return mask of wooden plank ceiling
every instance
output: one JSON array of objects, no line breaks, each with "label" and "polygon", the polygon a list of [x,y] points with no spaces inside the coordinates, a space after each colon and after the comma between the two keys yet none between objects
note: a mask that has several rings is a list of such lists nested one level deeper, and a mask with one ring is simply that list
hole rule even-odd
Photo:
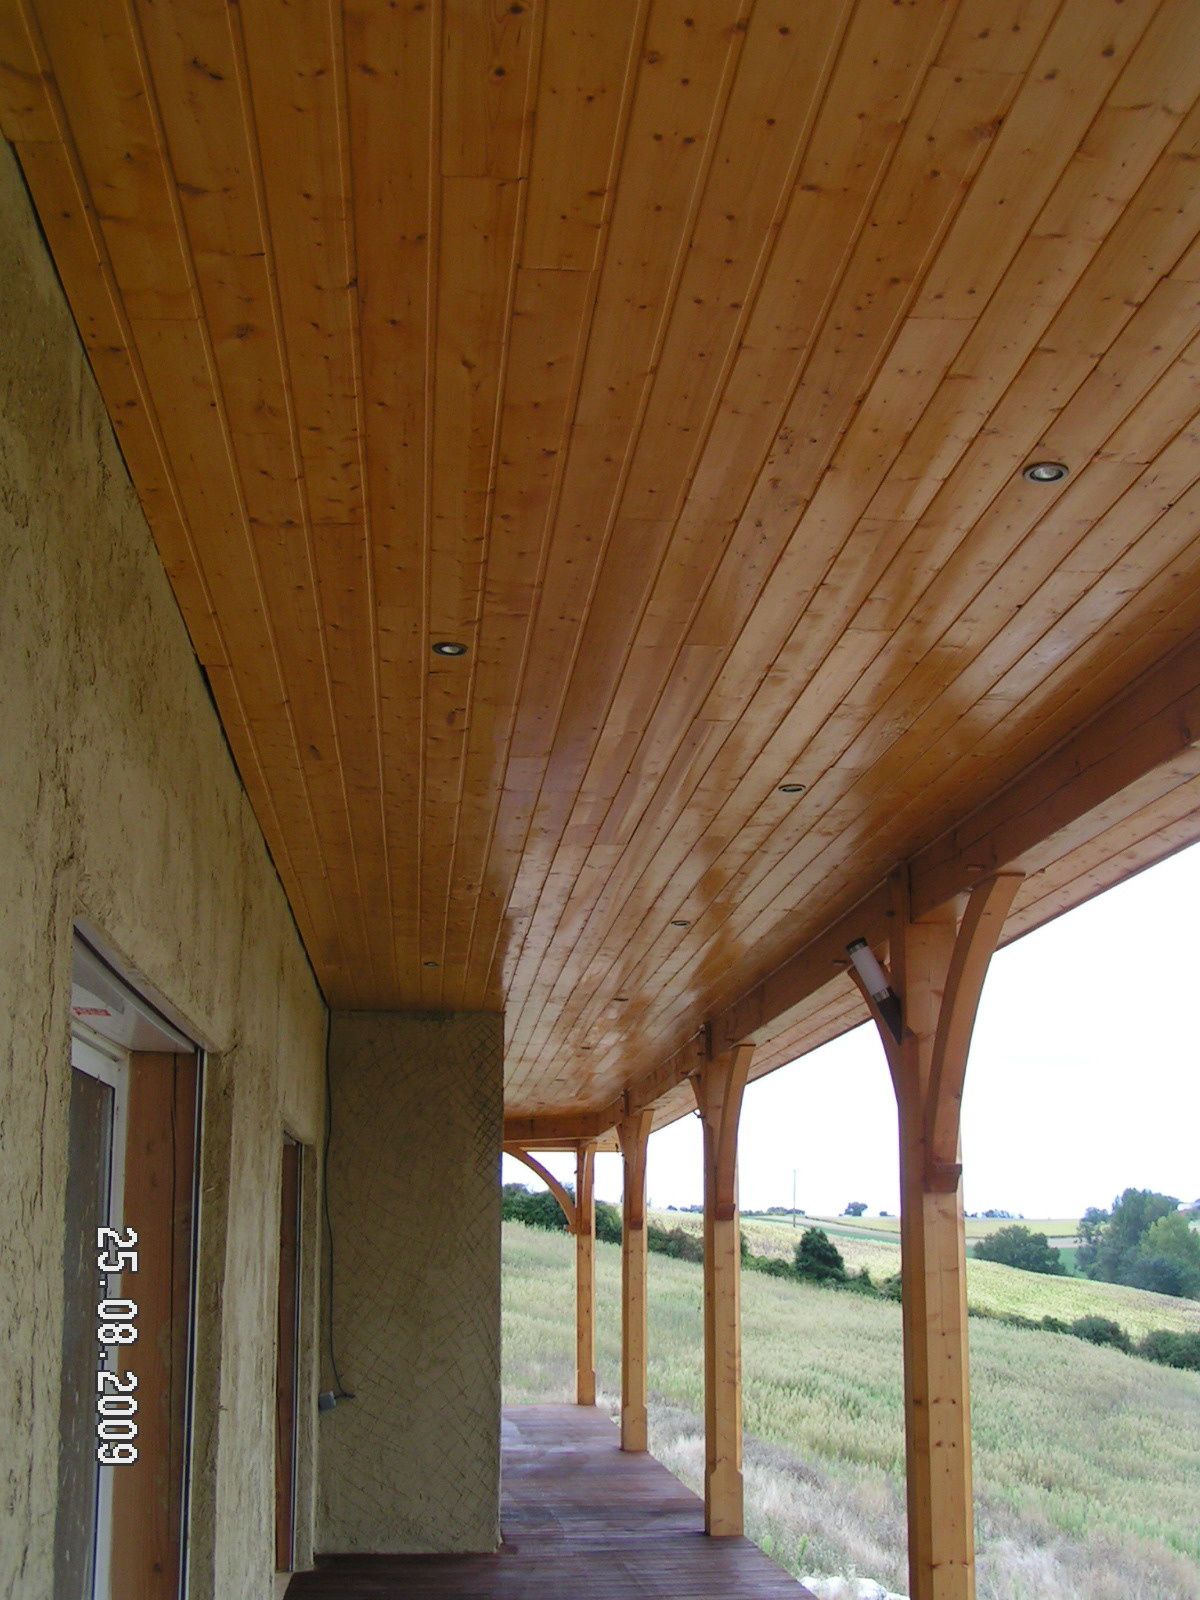
[{"label": "wooden plank ceiling", "polygon": [[[975,808],[1200,627],[1200,205],[1200,13],[1192,0],[276,0],[2,0],[3,128],[16,147],[131,470],[321,982],[339,1007],[507,1008],[509,1109],[526,1114],[604,1103],[907,857]],[[1033,923],[1166,848],[1155,806],[1099,844],[1071,842],[1027,887],[1017,915]],[[780,1057],[859,1015],[849,988],[776,1047]],[[1168,784],[1174,843],[1200,835],[1196,792]],[[1027,483],[1021,467],[1046,457],[1071,467],[1061,484]],[[431,653],[439,639],[467,645],[458,659]]]}]

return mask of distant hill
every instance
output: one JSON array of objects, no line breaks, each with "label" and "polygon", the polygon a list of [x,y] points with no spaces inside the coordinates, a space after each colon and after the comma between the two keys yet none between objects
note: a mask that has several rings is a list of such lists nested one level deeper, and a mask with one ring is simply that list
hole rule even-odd
[{"label": "distant hill", "polygon": [[[968,1257],[968,1303],[980,1311],[1033,1317],[1054,1316],[1069,1322],[1087,1314],[1114,1319],[1135,1339],[1155,1329],[1200,1333],[1200,1303],[1133,1288],[1075,1277],[1050,1277]],[[821,1226],[834,1238],[851,1272],[866,1266],[877,1282],[900,1271],[899,1219],[804,1218],[794,1231],[789,1218],[743,1218],[743,1232],[753,1253],[791,1259],[802,1226]],[[1052,1237],[1074,1241],[1072,1222],[1032,1219],[1025,1224]],[[700,1231],[703,1219],[684,1213],[653,1212],[655,1221]],[[972,1237],[982,1237],[1007,1223],[977,1219]]]}]

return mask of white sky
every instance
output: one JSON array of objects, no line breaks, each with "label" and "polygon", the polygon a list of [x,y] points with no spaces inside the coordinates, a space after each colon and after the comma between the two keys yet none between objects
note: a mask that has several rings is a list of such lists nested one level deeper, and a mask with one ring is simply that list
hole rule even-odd
[{"label": "white sky", "polygon": [[[1106,1205],[1126,1185],[1155,1188],[1187,1200],[1200,1196],[1200,967],[1195,929],[1200,895],[1200,845],[1190,848],[1020,940],[994,959],[982,997],[970,1060],[963,1113],[964,1191],[968,1211],[999,1207],[1033,1217],[1077,1218],[1087,1205]],[[749,1087],[744,1101],[739,1144],[740,1203],[746,1211],[791,1203],[794,1170],[798,1206],[814,1215],[839,1213],[850,1200],[865,1200],[871,1211],[899,1209],[895,1100],[874,1028],[863,1026]],[[648,1165],[648,1195],[655,1206],[698,1204],[702,1197],[699,1125],[693,1114],[651,1136]],[[617,1155],[597,1157],[596,1187],[600,1198],[620,1201],[621,1169]],[[526,1167],[505,1157],[504,1179],[540,1186]],[[573,1157],[547,1160],[557,1176],[573,1177]]]}]

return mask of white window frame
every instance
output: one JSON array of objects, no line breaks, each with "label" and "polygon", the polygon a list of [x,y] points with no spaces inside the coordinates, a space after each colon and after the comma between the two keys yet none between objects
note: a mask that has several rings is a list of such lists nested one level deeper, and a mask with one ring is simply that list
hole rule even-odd
[{"label": "white window frame", "polygon": [[[113,1110],[108,1183],[108,1225],[119,1230],[124,1227],[124,1177],[126,1153],[129,1080],[129,1054],[76,1019],[71,1023],[71,1067],[103,1083],[113,1090]],[[111,1574],[113,1474],[119,1468],[99,1464],[93,1575],[93,1600],[111,1600]],[[113,1370],[123,1370],[120,1345],[109,1348]],[[110,1278],[110,1297],[121,1297],[123,1275],[116,1275],[116,1288]]]}]

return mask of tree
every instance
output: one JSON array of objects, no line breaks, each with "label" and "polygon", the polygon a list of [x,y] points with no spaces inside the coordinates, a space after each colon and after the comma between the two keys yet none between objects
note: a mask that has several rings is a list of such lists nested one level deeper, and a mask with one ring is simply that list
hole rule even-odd
[{"label": "tree", "polygon": [[1146,1274],[1148,1263],[1159,1263],[1155,1274],[1160,1282],[1172,1277],[1180,1286],[1176,1288],[1160,1288],[1159,1292],[1200,1298],[1200,1232],[1190,1226],[1189,1220],[1179,1210],[1156,1219],[1143,1235],[1139,1248],[1140,1260],[1134,1268],[1140,1277]]},{"label": "tree", "polygon": [[795,1248],[795,1264],[797,1275],[812,1282],[845,1282],[847,1274],[843,1257],[828,1235],[823,1229],[812,1227],[805,1230]]},{"label": "tree", "polygon": [[1077,1263],[1081,1272],[1097,1280],[1134,1284],[1143,1239],[1158,1220],[1177,1212],[1178,1200],[1155,1191],[1127,1188],[1113,1203],[1111,1211],[1107,1213],[1093,1207],[1088,1209],[1080,1223]]},{"label": "tree", "polygon": [[1132,1286],[1159,1294],[1183,1298],[1191,1295],[1192,1281],[1186,1269],[1176,1261],[1164,1256],[1139,1254],[1130,1265],[1129,1280]]},{"label": "tree", "polygon": [[1048,1236],[1017,1223],[1001,1228],[975,1245],[976,1258],[998,1262],[1027,1271],[1062,1276],[1064,1269],[1059,1252],[1050,1246]]},{"label": "tree", "polygon": [[843,1215],[853,1217],[858,1217],[864,1214],[867,1209],[866,1203],[855,1201],[848,1204],[845,1208]]},{"label": "tree", "polygon": [[1110,1220],[1110,1212],[1093,1206],[1086,1209],[1078,1226],[1076,1261],[1077,1270],[1084,1276],[1096,1278],[1100,1252],[1106,1228]]}]

